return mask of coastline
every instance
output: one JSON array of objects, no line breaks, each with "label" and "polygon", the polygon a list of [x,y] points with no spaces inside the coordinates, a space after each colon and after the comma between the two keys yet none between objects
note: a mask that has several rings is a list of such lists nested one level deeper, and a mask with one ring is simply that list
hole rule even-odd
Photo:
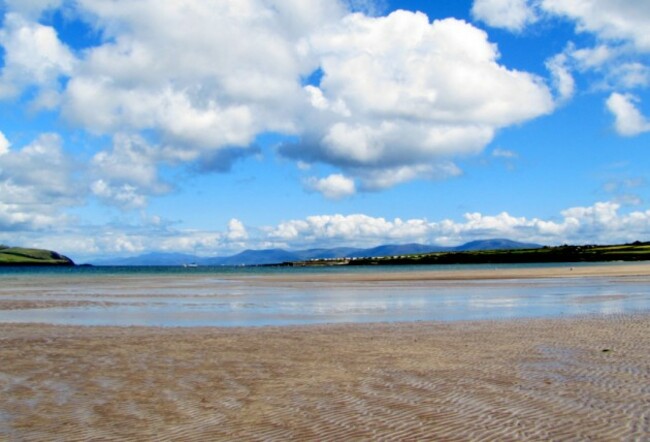
[{"label": "coastline", "polygon": [[[451,270],[436,268],[434,264],[430,269],[422,268],[412,271],[406,271],[399,269],[383,272],[348,272],[342,271],[334,273],[328,272],[268,274],[250,277],[250,280],[267,281],[289,281],[327,282],[340,281],[344,282],[387,281],[446,281],[495,280],[559,278],[604,277],[638,277],[650,276],[650,262],[629,264],[631,263],[578,263],[574,265],[531,265],[524,268],[511,268],[500,266],[488,269],[477,269],[469,263],[467,270],[459,266]],[[237,278],[228,276],[227,280]]]},{"label": "coastline", "polygon": [[33,276],[19,273],[4,279],[0,292],[0,323],[46,323],[64,325],[113,326],[222,327],[313,324],[350,322],[354,323],[473,320],[520,317],[553,317],[603,313],[626,313],[650,310],[650,265],[610,264],[610,265],[495,267],[420,268],[394,268],[389,271],[366,270],[347,272],[336,271],[226,272],[205,270],[201,272],[158,269],[106,269],[102,271],[56,272]]},{"label": "coastline", "polygon": [[483,321],[324,325],[228,329],[218,328],[86,327],[0,324],[0,390],[4,391],[0,411],[0,439],[23,440],[58,438],[69,440],[106,439],[302,440],[347,439],[466,440],[478,437],[503,440],[533,439],[630,440],[650,434],[647,405],[650,395],[650,313],[593,317]]}]

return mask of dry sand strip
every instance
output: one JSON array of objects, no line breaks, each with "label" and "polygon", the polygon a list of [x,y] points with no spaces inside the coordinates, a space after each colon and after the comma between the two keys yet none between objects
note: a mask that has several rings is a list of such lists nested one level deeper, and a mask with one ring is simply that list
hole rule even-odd
[{"label": "dry sand strip", "polygon": [[[558,278],[611,277],[622,277],[626,278],[650,276],[650,261],[641,263],[609,263],[579,264],[575,266],[559,265],[532,265],[528,267],[504,267],[496,266],[492,268],[487,267],[479,268],[472,266],[459,266],[454,269],[447,270],[442,266],[431,266],[427,269],[425,265],[419,270],[395,270],[383,272],[357,272],[285,273],[264,275],[245,278],[251,281],[269,282],[288,281],[327,282],[369,282],[406,281],[410,282],[427,281],[454,281]],[[238,279],[242,276],[224,276],[224,279]]]},{"label": "dry sand strip", "polygon": [[650,314],[621,316],[445,323],[370,324],[236,329],[212,328],[175,329],[0,325],[0,440],[20,441],[129,440],[137,441],[194,440],[501,440],[648,440],[650,436]]}]

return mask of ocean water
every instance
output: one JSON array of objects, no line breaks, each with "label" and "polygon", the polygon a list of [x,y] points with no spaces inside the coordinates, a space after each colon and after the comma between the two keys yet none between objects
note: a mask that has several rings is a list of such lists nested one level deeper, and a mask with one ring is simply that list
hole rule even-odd
[{"label": "ocean water", "polygon": [[229,275],[240,276],[299,274],[373,273],[431,271],[436,272],[478,270],[542,268],[560,268],[629,265],[629,262],[619,262],[593,263],[533,263],[511,264],[478,264],[422,265],[350,266],[308,267],[256,266],[200,266],[192,268],[180,266],[110,266],[38,267],[0,267],[0,278],[26,276],[31,278],[72,276],[77,277],[136,275]]},{"label": "ocean water", "polygon": [[[607,277],[449,281],[397,281],[369,282],[339,281],[334,277],[341,273],[374,273],[536,267],[579,267],[580,263],[544,265],[407,266],[304,268],[269,267],[86,267],[64,268],[0,268],[0,323],[41,323],[81,325],[152,326],[274,326],[331,323],[349,323],[411,321],[445,321],[631,313],[650,310],[650,277]],[[325,282],[268,279],[263,276],[322,273],[334,276]]]}]

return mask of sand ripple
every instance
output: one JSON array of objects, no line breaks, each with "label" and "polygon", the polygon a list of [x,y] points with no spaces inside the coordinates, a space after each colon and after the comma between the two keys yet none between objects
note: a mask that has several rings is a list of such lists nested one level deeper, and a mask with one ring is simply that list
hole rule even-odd
[{"label": "sand ripple", "polygon": [[650,314],[596,318],[450,323],[354,325],[245,329],[90,328],[0,324],[0,438],[12,441],[70,440],[337,440],[604,440],[647,440],[650,436]]}]

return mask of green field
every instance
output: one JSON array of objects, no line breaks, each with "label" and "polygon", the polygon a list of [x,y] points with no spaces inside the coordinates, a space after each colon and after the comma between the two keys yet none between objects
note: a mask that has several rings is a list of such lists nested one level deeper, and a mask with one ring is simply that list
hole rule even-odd
[{"label": "green field", "polygon": [[66,257],[55,252],[47,250],[15,247],[0,245],[0,266],[18,266],[41,265],[56,265],[69,266],[74,265],[73,261]]},{"label": "green field", "polygon": [[307,262],[291,263],[296,266],[341,265],[384,265],[437,264],[489,264],[575,262],[637,261],[650,260],[650,243],[635,242],[630,244],[614,245],[591,245],[577,246],[567,245],[526,249],[469,251],[459,252],[443,252],[423,254],[333,260],[323,261],[319,260]]}]

